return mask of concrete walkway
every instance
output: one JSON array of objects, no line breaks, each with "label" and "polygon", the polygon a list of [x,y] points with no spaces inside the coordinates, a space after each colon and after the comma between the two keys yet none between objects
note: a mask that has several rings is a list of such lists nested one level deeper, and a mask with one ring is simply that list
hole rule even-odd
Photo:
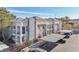
[{"label": "concrete walkway", "polygon": [[79,52],[79,34],[75,35],[72,35],[69,39],[65,39],[66,41],[66,43],[64,44],[60,44],[51,51],[54,52]]}]

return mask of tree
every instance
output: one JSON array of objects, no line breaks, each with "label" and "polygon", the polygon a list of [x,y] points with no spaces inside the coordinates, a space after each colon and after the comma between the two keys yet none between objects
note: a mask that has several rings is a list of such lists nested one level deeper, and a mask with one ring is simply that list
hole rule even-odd
[{"label": "tree", "polygon": [[9,21],[12,20],[16,18],[16,16],[12,14],[5,8],[2,8],[1,6],[0,11],[0,22],[1,26],[0,31],[4,41],[5,39],[4,32],[7,27],[10,26],[11,22]]},{"label": "tree", "polygon": [[67,16],[63,17],[66,19],[64,20],[68,20],[71,19]]},{"label": "tree", "polygon": [[62,21],[67,21],[71,19],[67,16],[61,18]]}]

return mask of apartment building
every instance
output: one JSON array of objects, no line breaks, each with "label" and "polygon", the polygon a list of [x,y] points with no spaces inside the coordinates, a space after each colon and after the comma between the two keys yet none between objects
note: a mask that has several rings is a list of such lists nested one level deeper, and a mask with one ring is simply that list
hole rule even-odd
[{"label": "apartment building", "polygon": [[26,41],[29,40],[33,40],[34,39],[43,37],[49,35],[53,33],[57,33],[58,31],[62,29],[62,22],[56,19],[49,18],[51,19],[47,18],[43,18],[35,16],[33,17],[31,17],[27,18],[27,17],[23,19],[24,18],[18,18],[14,21],[13,21],[11,26],[12,30],[12,35],[13,39],[16,43],[17,44],[21,44]]},{"label": "apartment building", "polygon": [[25,41],[28,40],[28,17],[26,20],[22,18],[17,18],[17,19],[13,21],[11,26],[12,30],[12,37],[16,44],[19,45],[17,44],[21,44]]}]

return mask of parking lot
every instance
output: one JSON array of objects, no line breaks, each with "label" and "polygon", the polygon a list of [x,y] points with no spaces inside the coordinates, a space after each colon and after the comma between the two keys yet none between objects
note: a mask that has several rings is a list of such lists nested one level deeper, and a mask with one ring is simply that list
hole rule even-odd
[{"label": "parking lot", "polygon": [[[71,37],[67,39],[63,39],[66,40],[66,43],[57,45],[54,49],[50,50],[53,52],[79,52],[79,34],[74,34],[70,36]],[[64,38],[64,36],[57,34],[54,34],[50,35],[48,37],[44,37],[43,39],[48,41],[55,42],[58,40],[57,38],[61,39],[63,36]],[[54,39],[52,38],[56,37],[56,39]]]},{"label": "parking lot", "polygon": [[52,48],[52,52],[79,52],[79,34],[73,34],[69,39],[65,39],[66,41],[66,43],[64,44],[60,44],[56,47],[53,49]]},{"label": "parking lot", "polygon": [[[40,51],[41,52],[41,50],[42,50],[42,52],[47,51],[47,52],[79,52],[79,34],[74,34],[70,36],[69,38],[64,38],[63,40],[65,40],[65,43],[61,44],[61,43],[56,43],[58,40],[62,39],[64,37],[64,35],[60,35],[60,34],[54,34],[41,38],[43,41],[40,41],[35,44],[34,44],[28,48],[35,49],[36,52],[37,48],[39,48],[38,51]],[[27,48],[25,50],[27,50]],[[40,49],[41,49],[41,50]],[[43,49],[43,50],[42,49]]]}]

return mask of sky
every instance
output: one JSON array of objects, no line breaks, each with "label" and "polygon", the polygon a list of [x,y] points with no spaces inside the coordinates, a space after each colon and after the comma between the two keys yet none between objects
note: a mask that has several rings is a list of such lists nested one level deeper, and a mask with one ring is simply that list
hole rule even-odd
[{"label": "sky", "polygon": [[62,17],[67,16],[71,18],[72,19],[74,19],[79,18],[79,7],[6,7],[6,9],[18,17],[23,17],[34,16],[47,17],[51,18],[58,17]]}]

